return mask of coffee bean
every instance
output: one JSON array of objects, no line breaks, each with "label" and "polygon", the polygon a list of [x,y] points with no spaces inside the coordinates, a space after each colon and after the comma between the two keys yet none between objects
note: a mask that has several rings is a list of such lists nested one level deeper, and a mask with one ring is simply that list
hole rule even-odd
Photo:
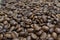
[{"label": "coffee bean", "polygon": [[8,22],[6,21],[2,22],[5,24],[8,24]]},{"label": "coffee bean", "polygon": [[18,23],[14,20],[12,20],[11,19],[10,24],[15,25]]},{"label": "coffee bean", "polygon": [[32,28],[28,28],[27,31],[29,32],[33,32],[35,30]]},{"label": "coffee bean", "polygon": [[50,33],[54,32],[54,30],[55,29],[51,28],[49,30]]},{"label": "coffee bean", "polygon": [[37,37],[37,35],[33,33],[31,33],[31,37],[34,39],[38,38]]},{"label": "coffee bean", "polygon": [[4,19],[4,16],[0,16],[0,21],[1,23]]},{"label": "coffee bean", "polygon": [[37,35],[41,35],[43,32],[43,30],[41,30],[36,33]]},{"label": "coffee bean", "polygon": [[10,29],[10,31],[13,31],[15,28],[13,25]]},{"label": "coffee bean", "polygon": [[1,1],[0,4],[0,40],[60,40],[60,13],[59,15],[60,11],[60,2],[59,4],[60,1],[58,0],[0,0]]},{"label": "coffee bean", "polygon": [[47,36],[48,35],[44,32],[43,32],[40,38],[43,39],[45,39]]},{"label": "coffee bean", "polygon": [[4,36],[8,38],[12,38],[12,35],[10,33],[6,33]]},{"label": "coffee bean", "polygon": [[40,30],[42,28],[37,25],[38,24],[33,24],[32,27],[33,28],[36,30]]},{"label": "coffee bean", "polygon": [[26,38],[23,38],[23,40],[26,40]]},{"label": "coffee bean", "polygon": [[57,37],[57,33],[53,32],[52,35],[55,40]]},{"label": "coffee bean", "polygon": [[58,33],[60,33],[60,28],[55,28],[55,31]]},{"label": "coffee bean", "polygon": [[0,39],[4,38],[3,37],[3,34],[0,34]]},{"label": "coffee bean", "polygon": [[50,38],[51,36],[51,34],[49,34],[48,33],[47,38]]},{"label": "coffee bean", "polygon": [[60,3],[58,3],[57,6],[60,7]]},{"label": "coffee bean", "polygon": [[57,39],[58,40],[60,40],[60,34]]},{"label": "coffee bean", "polygon": [[18,34],[16,35],[13,31],[11,34],[12,38],[16,38]]},{"label": "coffee bean", "polygon": [[29,36],[28,35],[27,40],[31,40],[31,36]]},{"label": "coffee bean", "polygon": [[48,31],[49,29],[49,27],[47,26],[42,26],[42,29]]},{"label": "coffee bean", "polygon": [[18,38],[14,38],[13,40],[20,40]]},{"label": "coffee bean", "polygon": [[47,39],[49,40],[55,40],[51,37],[49,38]]}]

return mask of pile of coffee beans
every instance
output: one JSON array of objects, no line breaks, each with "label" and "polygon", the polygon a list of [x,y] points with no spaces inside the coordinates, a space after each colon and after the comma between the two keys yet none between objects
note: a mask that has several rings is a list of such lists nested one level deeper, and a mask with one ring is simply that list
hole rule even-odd
[{"label": "pile of coffee beans", "polygon": [[0,6],[1,4],[0,11],[0,40],[60,40],[60,0],[2,0]]}]

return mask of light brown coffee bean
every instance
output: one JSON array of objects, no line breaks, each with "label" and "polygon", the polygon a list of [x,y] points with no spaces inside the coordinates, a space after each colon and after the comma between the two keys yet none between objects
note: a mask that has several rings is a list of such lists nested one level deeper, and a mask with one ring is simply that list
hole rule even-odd
[{"label": "light brown coffee bean", "polygon": [[26,38],[23,38],[23,40],[26,40]]},{"label": "light brown coffee bean", "polygon": [[32,28],[38,31],[39,30],[42,28],[36,24],[34,24],[30,26],[32,27]]},{"label": "light brown coffee bean", "polygon": [[31,33],[31,37],[34,39],[38,38],[37,37],[37,35],[33,33]]},{"label": "light brown coffee bean", "polygon": [[10,33],[6,33],[4,36],[7,38],[12,38],[12,35]]},{"label": "light brown coffee bean", "polygon": [[57,33],[60,33],[60,28],[55,28],[55,32]]},{"label": "light brown coffee bean", "polygon": [[41,30],[35,33],[38,35],[41,35],[43,32],[43,30]]},{"label": "light brown coffee bean", "polygon": [[29,32],[33,32],[35,30],[32,28],[28,28],[27,31]]},{"label": "light brown coffee bean", "polygon": [[55,40],[57,37],[57,33],[53,32],[52,35],[52,36]]},{"label": "light brown coffee bean", "polygon": [[43,32],[40,38],[43,39],[45,39],[47,36],[48,35],[44,32]]},{"label": "light brown coffee bean", "polygon": [[0,39],[3,39],[3,34],[0,34]]},{"label": "light brown coffee bean", "polygon": [[19,38],[15,38],[12,40],[19,40]]},{"label": "light brown coffee bean", "polygon": [[31,36],[27,36],[27,40],[31,40]]},{"label": "light brown coffee bean", "polygon": [[49,29],[49,27],[47,26],[42,26],[42,29],[48,31]]}]

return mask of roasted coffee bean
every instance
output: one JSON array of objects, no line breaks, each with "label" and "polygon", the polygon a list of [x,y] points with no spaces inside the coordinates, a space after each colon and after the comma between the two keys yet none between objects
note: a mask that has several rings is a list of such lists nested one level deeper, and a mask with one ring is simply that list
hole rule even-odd
[{"label": "roasted coffee bean", "polygon": [[37,37],[37,35],[33,33],[31,33],[31,37],[34,39],[38,38]]},{"label": "roasted coffee bean", "polygon": [[4,19],[4,16],[0,16],[0,21],[1,23]]},{"label": "roasted coffee bean", "polygon": [[45,39],[47,36],[48,35],[44,32],[43,32],[40,38],[43,39]]},{"label": "roasted coffee bean", "polygon": [[13,40],[20,40],[18,38],[14,38]]},{"label": "roasted coffee bean", "polygon": [[33,32],[35,30],[32,28],[28,28],[27,31],[29,32]]},{"label": "roasted coffee bean", "polygon": [[60,7],[60,3],[58,3],[57,6]]},{"label": "roasted coffee bean", "polygon": [[51,34],[47,34],[47,39],[51,37]]},{"label": "roasted coffee bean", "polygon": [[13,25],[10,29],[10,31],[13,31],[15,28]]},{"label": "roasted coffee bean", "polygon": [[16,38],[18,34],[16,35],[13,31],[11,34],[12,38]]},{"label": "roasted coffee bean", "polygon": [[57,40],[60,40],[60,34],[57,38]]},{"label": "roasted coffee bean", "polygon": [[48,31],[49,29],[49,27],[47,26],[42,26],[42,29]]},{"label": "roasted coffee bean", "polygon": [[51,37],[49,38],[47,39],[49,40],[55,40]]},{"label": "roasted coffee bean", "polygon": [[26,38],[23,38],[23,40],[26,40]]},{"label": "roasted coffee bean", "polygon": [[55,26],[56,25],[50,24],[52,23],[47,23],[47,26],[51,28]]},{"label": "roasted coffee bean", "polygon": [[12,35],[10,33],[6,33],[4,36],[7,38],[12,38]]},{"label": "roasted coffee bean", "polygon": [[0,26],[0,30],[4,29],[3,28],[3,26]]},{"label": "roasted coffee bean", "polygon": [[3,34],[0,34],[0,39],[4,38],[3,37]]},{"label": "roasted coffee bean", "polygon": [[55,28],[55,31],[58,33],[60,33],[60,28]]},{"label": "roasted coffee bean", "polygon": [[8,24],[8,22],[6,21],[2,22],[5,24]]},{"label": "roasted coffee bean", "polygon": [[58,0],[0,0],[0,40],[60,40],[60,1]]},{"label": "roasted coffee bean", "polygon": [[12,2],[16,2],[16,0],[11,0],[13,1],[9,0],[10,1],[6,0],[6,2],[11,3]]},{"label": "roasted coffee bean", "polygon": [[16,25],[18,23],[14,20],[11,20],[10,23],[12,25]]},{"label": "roasted coffee bean", "polygon": [[5,30],[6,29],[10,28],[10,24],[5,24],[7,25],[4,25]]},{"label": "roasted coffee bean", "polygon": [[51,28],[49,30],[50,33],[54,32],[54,30],[55,29]]},{"label": "roasted coffee bean", "polygon": [[29,36],[28,35],[27,40],[31,40],[31,36]]},{"label": "roasted coffee bean", "polygon": [[43,32],[43,30],[41,30],[35,33],[38,35],[41,35]]},{"label": "roasted coffee bean", "polygon": [[57,37],[57,33],[53,32],[52,35],[52,36],[55,40]]},{"label": "roasted coffee bean", "polygon": [[32,27],[32,28],[36,30],[40,30],[42,28],[40,27],[36,24],[34,24],[30,26]]},{"label": "roasted coffee bean", "polygon": [[15,31],[19,32],[23,30],[24,29],[20,27]]}]

